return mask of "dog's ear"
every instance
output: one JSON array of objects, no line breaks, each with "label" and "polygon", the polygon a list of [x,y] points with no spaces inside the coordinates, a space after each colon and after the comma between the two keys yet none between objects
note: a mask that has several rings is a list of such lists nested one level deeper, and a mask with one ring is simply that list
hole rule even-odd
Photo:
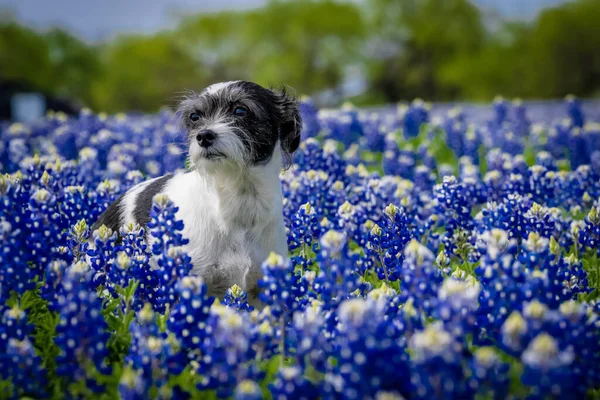
[{"label": "dog's ear", "polygon": [[283,87],[273,91],[275,98],[275,106],[277,107],[279,138],[284,158],[284,165],[287,169],[291,164],[291,160],[292,154],[299,148],[302,127],[302,123],[297,101],[293,93]]}]

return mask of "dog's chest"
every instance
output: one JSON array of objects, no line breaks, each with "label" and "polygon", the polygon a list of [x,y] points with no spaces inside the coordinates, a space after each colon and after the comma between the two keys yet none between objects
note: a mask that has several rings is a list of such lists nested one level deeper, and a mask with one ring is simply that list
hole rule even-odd
[{"label": "dog's chest", "polygon": [[220,268],[219,274],[234,275],[245,274],[248,269],[259,267],[271,251],[285,254],[287,247],[284,239],[285,235],[282,216],[280,211],[281,205],[273,204],[278,199],[266,199],[258,197],[251,193],[236,193],[229,196],[223,196],[211,188],[188,182],[188,184],[174,184],[167,188],[167,194],[175,203],[179,209],[176,218],[184,221],[184,237],[190,239],[185,251],[191,256],[195,271],[204,275],[212,268]]}]

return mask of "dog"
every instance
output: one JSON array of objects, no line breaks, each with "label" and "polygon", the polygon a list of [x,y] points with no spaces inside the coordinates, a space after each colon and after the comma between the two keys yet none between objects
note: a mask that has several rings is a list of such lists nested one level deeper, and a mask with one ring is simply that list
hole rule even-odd
[{"label": "dog", "polygon": [[207,285],[209,294],[222,298],[228,288],[236,284],[247,291],[250,303],[257,303],[259,290],[256,282],[261,278],[261,265],[271,252],[287,257],[288,250],[282,210],[283,199],[279,176],[282,170],[290,166],[292,154],[299,148],[302,124],[297,101],[285,89],[271,90],[249,81],[232,81],[211,85],[199,93],[193,93],[181,101],[177,112],[189,143],[189,170],[183,173],[171,174],[143,182],[131,188],[119,198],[100,216],[93,229],[105,225],[114,231],[126,224],[133,223],[145,226],[150,220],[150,212],[155,194],[166,194],[178,209],[176,217],[184,222],[183,236],[190,240],[184,249],[191,258],[193,265],[192,274],[200,275]]}]

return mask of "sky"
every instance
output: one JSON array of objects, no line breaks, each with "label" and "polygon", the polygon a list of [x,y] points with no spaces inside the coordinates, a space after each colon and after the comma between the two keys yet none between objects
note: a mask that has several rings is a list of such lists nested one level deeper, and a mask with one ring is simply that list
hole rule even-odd
[{"label": "sky", "polygon": [[[253,8],[264,4],[267,0],[216,0],[212,1],[198,0],[0,0],[0,10],[7,10],[20,21],[31,26],[42,29],[54,26],[60,26],[65,28],[88,41],[94,42],[109,38],[119,33],[150,33],[173,26],[180,16],[202,12],[217,11],[227,9]],[[497,10],[500,14],[509,18],[533,18],[542,8],[562,3],[568,0],[472,0],[487,10]]]}]

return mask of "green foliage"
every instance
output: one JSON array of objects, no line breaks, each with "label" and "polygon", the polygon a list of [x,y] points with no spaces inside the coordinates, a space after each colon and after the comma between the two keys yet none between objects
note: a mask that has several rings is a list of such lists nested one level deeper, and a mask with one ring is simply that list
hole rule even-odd
[{"label": "green foliage", "polygon": [[354,70],[367,77],[367,90],[352,99],[359,105],[395,102],[419,97],[431,100],[488,100],[497,94],[526,98],[555,98],[571,93],[581,96],[594,96],[600,94],[600,8],[598,0],[576,0],[542,11],[537,19],[531,22],[509,23],[482,13],[470,0],[367,0],[360,2],[324,0],[271,0],[261,8],[186,16],[173,30],[150,35],[124,35],[102,44],[88,45],[60,29],[38,32],[7,19],[0,20],[0,80],[23,82],[35,89],[80,100],[95,109],[110,112],[128,110],[152,111],[175,104],[176,96],[186,90],[197,90],[215,82],[236,79],[249,79],[264,85],[286,84],[305,94],[317,94],[327,90],[340,94],[340,86]]},{"label": "green foliage", "polygon": [[93,81],[99,77],[102,71],[102,66],[100,61],[96,54],[96,49],[87,45],[73,36],[62,30],[58,29],[53,29],[44,36],[44,40],[47,44],[52,65],[52,70],[51,77],[53,90],[57,95],[71,96],[88,103],[93,101],[89,87],[89,83]]},{"label": "green foliage", "polygon": [[50,50],[47,44],[42,37],[33,31],[28,29],[13,22],[3,23],[0,22],[0,78],[21,81],[25,81],[42,90],[48,90],[52,88],[52,66],[50,58]]},{"label": "green foliage", "polygon": [[432,140],[428,142],[428,147],[431,153],[438,163],[443,164],[447,164],[452,166],[455,174],[458,174],[458,160],[454,152],[447,144],[446,135],[445,131],[441,129],[437,129],[435,132],[435,136]]},{"label": "green foliage", "polygon": [[102,312],[105,319],[112,334],[108,344],[109,352],[110,363],[122,363],[129,349],[131,338],[129,327],[135,317],[135,313],[132,307],[131,308],[135,292],[139,284],[138,281],[132,280],[126,288],[117,287],[118,297],[109,299],[106,304]]},{"label": "green foliage", "polygon": [[[45,300],[40,297],[40,290],[41,284],[38,283],[35,289],[25,292],[18,301],[20,307],[27,312],[28,323],[34,326],[33,337],[33,342],[37,355],[41,358],[43,366],[47,372],[49,385],[48,392],[53,394],[55,398],[60,395],[60,380],[56,372],[56,359],[60,351],[54,342],[54,338],[56,334],[56,327],[59,321],[59,317],[58,313],[50,311]],[[17,302],[16,296],[12,301]]]},{"label": "green foliage", "polygon": [[504,24],[499,32],[487,40],[487,44],[477,53],[458,58],[448,65],[443,77],[446,82],[461,85],[464,97],[471,99],[489,99],[492,94],[502,94],[506,96],[545,98],[561,97],[573,92],[580,96],[597,96],[600,89],[600,54],[597,50],[600,45],[600,30],[597,22],[600,18],[600,2],[593,0],[570,1],[560,7],[550,8],[542,12],[536,21],[531,24]]},{"label": "green foliage", "polygon": [[203,81],[203,73],[200,66],[195,61],[172,36],[164,34],[160,34],[152,37],[127,37],[109,45],[104,48],[103,55],[106,71],[91,87],[95,107],[107,111],[113,112],[130,109],[144,111],[152,111],[163,105],[174,104],[176,100],[173,96],[187,89],[196,88],[199,82]]},{"label": "green foliage", "polygon": [[399,136],[397,137],[397,141],[402,149],[415,149],[422,145],[426,146],[431,154],[436,160],[437,164],[446,164],[452,166],[455,174],[458,174],[458,160],[453,150],[447,144],[446,132],[441,128],[435,129],[432,137],[428,137],[431,127],[427,124],[422,124],[418,136],[415,137],[409,140],[405,140]]},{"label": "green foliage", "polygon": [[379,51],[382,55],[370,65],[370,80],[374,90],[384,93],[387,102],[420,97],[428,99],[454,99],[459,94],[460,88],[452,82],[442,82],[441,78],[448,64],[458,57],[470,57],[482,47],[486,32],[478,8],[468,0],[409,0],[405,1],[383,0],[371,0],[374,9],[371,27],[375,34],[397,50],[392,52],[382,47]]},{"label": "green foliage", "polygon": [[595,289],[585,297],[585,301],[591,301],[595,299],[600,298],[600,261],[597,251],[588,251],[582,258],[583,267],[587,272],[587,276],[590,288],[591,287]]}]

